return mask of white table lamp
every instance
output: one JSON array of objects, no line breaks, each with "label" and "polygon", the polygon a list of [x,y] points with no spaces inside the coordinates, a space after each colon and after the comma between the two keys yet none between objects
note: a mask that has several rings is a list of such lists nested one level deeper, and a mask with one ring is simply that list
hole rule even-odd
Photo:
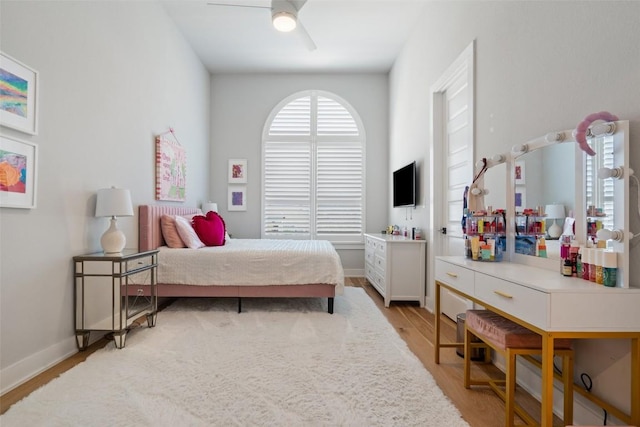
[{"label": "white table lamp", "polygon": [[556,223],[556,219],[564,220],[565,216],[565,209],[564,205],[560,204],[551,204],[545,206],[545,212],[548,219],[553,219],[553,224],[547,228],[547,233],[551,239],[557,239],[561,236],[562,232],[562,227]]},{"label": "white table lamp", "polygon": [[101,237],[101,244],[105,254],[116,254],[121,253],[126,244],[126,238],[123,232],[117,228],[117,216],[133,216],[134,214],[129,190],[112,187],[98,190],[95,217],[111,217],[110,226]]},{"label": "white table lamp", "polygon": [[202,204],[202,210],[205,216],[210,210],[217,213],[218,211],[217,203],[209,202]]}]

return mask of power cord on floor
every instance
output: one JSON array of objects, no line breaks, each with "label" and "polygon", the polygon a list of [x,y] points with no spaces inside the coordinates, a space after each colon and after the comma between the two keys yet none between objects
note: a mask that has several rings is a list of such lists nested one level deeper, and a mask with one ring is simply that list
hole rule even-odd
[{"label": "power cord on floor", "polygon": [[[593,384],[591,379],[589,375],[585,373],[581,373],[580,377],[585,389],[587,392],[591,392],[592,386]],[[608,415],[607,411],[604,409],[603,410],[604,415],[603,420],[603,425],[607,426],[607,419]],[[587,381],[584,380],[586,379]],[[587,383],[588,380],[588,385]]]}]

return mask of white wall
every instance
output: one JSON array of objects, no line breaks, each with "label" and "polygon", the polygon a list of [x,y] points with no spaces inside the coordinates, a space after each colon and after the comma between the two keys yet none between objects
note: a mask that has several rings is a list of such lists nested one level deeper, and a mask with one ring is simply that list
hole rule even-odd
[{"label": "white wall", "polygon": [[[2,208],[0,212],[1,258],[0,278],[1,390],[5,390],[16,382],[76,351],[74,335],[72,256],[100,250],[99,238],[108,225],[107,218],[94,218],[96,190],[113,185],[130,189],[134,205],[154,203],[154,135],[173,127],[188,156],[187,205],[198,205],[207,197],[209,190],[209,134],[210,76],[161,7],[156,2],[90,2],[4,1],[0,3],[0,37],[2,51],[40,72],[39,135],[30,136],[3,127],[2,134],[38,143],[39,149],[37,208],[30,210]],[[137,216],[117,221],[127,236],[128,247],[137,247]]]},{"label": "white wall", "polygon": [[[390,76],[390,138],[391,168],[399,166],[410,157],[421,158],[429,165],[429,89],[472,40],[476,39],[476,106],[476,160],[509,150],[513,144],[525,142],[554,130],[572,129],[588,114],[606,109],[631,123],[631,167],[640,168],[640,51],[638,44],[640,37],[640,2],[480,2],[462,1],[458,2],[429,2],[422,17],[395,64]],[[628,343],[619,341],[592,341],[577,344],[576,375],[586,371],[594,381],[593,392],[611,401],[623,409],[629,409],[629,368],[630,358]],[[631,253],[631,275],[638,287],[640,251],[636,247]],[[640,232],[640,223],[636,209],[636,198],[632,196],[629,208],[633,232]],[[591,418],[575,419],[592,424],[602,424],[602,412],[595,407]],[[428,210],[420,210],[419,224],[426,228],[429,223]],[[429,179],[423,175],[425,200],[429,200]],[[399,221],[400,212],[389,211],[392,221]],[[431,282],[428,294],[433,295]],[[528,176],[535,171],[527,169]]]},{"label": "white wall", "polygon": [[[388,80],[385,74],[255,74],[233,75],[212,75],[211,90],[212,101],[211,112],[211,200],[216,202],[229,230],[234,236],[242,238],[260,238],[261,210],[261,157],[263,128],[270,113],[282,100],[294,93],[304,90],[314,89],[332,92],[341,97],[353,107],[361,117],[366,133],[366,231],[379,231],[386,227],[388,203],[387,182],[388,124]],[[248,159],[247,212],[227,211],[227,173],[228,159]],[[347,275],[357,271],[362,276],[364,267],[364,250],[346,250],[338,249]]]}]

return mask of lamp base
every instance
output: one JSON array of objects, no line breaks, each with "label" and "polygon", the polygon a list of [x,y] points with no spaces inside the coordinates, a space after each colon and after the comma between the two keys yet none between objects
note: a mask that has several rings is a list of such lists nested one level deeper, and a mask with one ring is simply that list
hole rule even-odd
[{"label": "lamp base", "polygon": [[562,228],[557,224],[555,219],[554,218],[554,223],[548,228],[547,232],[549,236],[549,238],[554,239],[559,239],[562,233]]},{"label": "lamp base", "polygon": [[116,217],[112,217],[110,221],[110,226],[101,237],[101,245],[105,254],[120,254],[124,248],[126,244],[126,238],[123,232],[117,228],[117,221]]}]

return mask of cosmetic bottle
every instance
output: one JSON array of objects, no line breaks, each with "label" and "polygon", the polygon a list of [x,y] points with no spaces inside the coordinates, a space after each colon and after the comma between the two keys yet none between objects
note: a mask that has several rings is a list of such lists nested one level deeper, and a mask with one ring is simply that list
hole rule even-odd
[{"label": "cosmetic bottle", "polygon": [[617,271],[617,253],[612,251],[603,251],[603,285],[609,287],[616,287]]},{"label": "cosmetic bottle", "polygon": [[595,260],[595,267],[596,272],[595,277],[596,278],[595,282],[598,284],[603,284],[603,268],[604,250],[602,249],[597,248],[595,251],[596,255]]},{"label": "cosmetic bottle", "polygon": [[578,249],[576,261],[576,275],[578,278],[582,278],[583,272],[583,263],[582,259],[583,253],[583,247],[579,245]]},{"label": "cosmetic bottle", "polygon": [[572,267],[572,275],[575,276],[577,275],[577,261],[579,250],[579,245],[576,240],[571,240],[570,245],[570,251],[569,256],[571,261]]},{"label": "cosmetic bottle", "polygon": [[582,248],[582,279],[587,280],[589,280],[589,271],[591,267],[591,254],[592,250],[589,248],[586,247]]},{"label": "cosmetic bottle", "polygon": [[562,270],[562,275],[567,277],[571,277],[572,275],[573,267],[570,258],[566,258],[563,263]]}]

